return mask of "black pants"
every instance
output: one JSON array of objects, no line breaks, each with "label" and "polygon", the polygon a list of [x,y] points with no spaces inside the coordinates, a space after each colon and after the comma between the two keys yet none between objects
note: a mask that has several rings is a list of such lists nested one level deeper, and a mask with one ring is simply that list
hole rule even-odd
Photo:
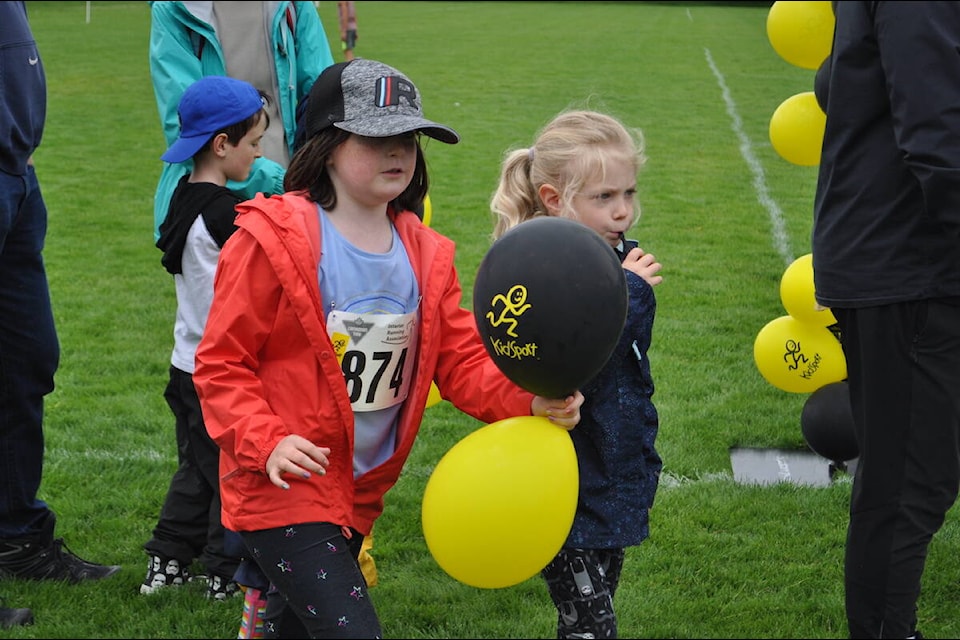
[{"label": "black pants", "polygon": [[343,535],[339,526],[328,523],[309,523],[257,531],[240,533],[253,558],[270,581],[264,618],[264,638],[381,638],[381,627],[358,562],[363,539],[361,533],[355,532],[349,542]]},{"label": "black pants", "polygon": [[625,553],[624,549],[581,549],[564,547],[557,555],[541,572],[558,612],[557,638],[618,638],[617,621],[613,605],[613,599],[618,586]]},{"label": "black pants", "polygon": [[907,638],[916,630],[916,610],[929,543],[942,524],[960,489],[960,299],[922,301],[851,310],[833,309],[840,326],[857,437],[860,453],[852,492],[845,562],[846,610],[851,638]]},{"label": "black pants", "polygon": [[143,547],[148,553],[176,559],[184,566],[188,566],[197,558],[209,573],[232,579],[240,560],[235,554],[225,550],[225,531],[221,521],[221,505],[219,489],[219,448],[206,431],[198,398],[191,374],[171,366],[164,396],[175,418],[179,466],[171,480],[163,507],[152,537]]}]

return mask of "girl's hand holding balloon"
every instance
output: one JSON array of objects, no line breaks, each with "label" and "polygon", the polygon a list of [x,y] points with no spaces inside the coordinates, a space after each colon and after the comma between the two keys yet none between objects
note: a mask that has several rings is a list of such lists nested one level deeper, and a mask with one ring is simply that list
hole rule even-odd
[{"label": "girl's hand holding balloon", "polygon": [[568,431],[574,428],[580,421],[580,408],[584,401],[584,397],[580,391],[576,391],[564,398],[556,399],[547,398],[540,396],[535,396],[531,404],[531,415],[545,417],[554,424],[563,428]]}]

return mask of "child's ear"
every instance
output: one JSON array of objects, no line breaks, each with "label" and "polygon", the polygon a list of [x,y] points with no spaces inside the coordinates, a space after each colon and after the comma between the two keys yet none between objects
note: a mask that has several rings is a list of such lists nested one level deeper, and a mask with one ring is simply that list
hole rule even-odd
[{"label": "child's ear", "polygon": [[218,133],[212,140],[210,145],[211,149],[217,156],[222,157],[225,155],[228,142],[228,137],[226,133]]},{"label": "child's ear", "polygon": [[553,185],[547,184],[542,184],[538,191],[538,196],[550,215],[558,215],[561,209],[560,194],[558,190]]}]

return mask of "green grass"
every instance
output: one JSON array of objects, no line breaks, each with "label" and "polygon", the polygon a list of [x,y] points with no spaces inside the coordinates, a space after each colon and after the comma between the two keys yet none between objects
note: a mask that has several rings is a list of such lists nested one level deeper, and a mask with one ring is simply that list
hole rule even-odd
[{"label": "green grass", "polygon": [[[756,3],[448,2],[358,2],[358,55],[387,62],[408,74],[422,90],[426,115],[460,131],[460,145],[428,144],[434,227],[458,242],[457,264],[470,306],[473,278],[489,244],[491,221],[487,208],[504,150],[529,144],[536,130],[562,108],[585,105],[609,111],[645,132],[649,161],[639,180],[644,214],[633,235],[664,264],[652,358],[665,477],[652,514],[650,540],[628,551],[617,603],[621,637],[808,638],[846,637],[841,570],[850,482],[819,489],[786,484],[771,487],[743,486],[733,482],[728,449],[737,446],[805,448],[798,420],[806,395],[785,393],[765,382],[752,362],[752,342],[765,323],[785,313],[779,299],[779,278],[792,259],[808,252],[816,168],[794,166],[779,157],[768,142],[769,119],[782,100],[812,88],[813,72],[787,64],[771,48],[764,29],[768,6]],[[8,637],[233,638],[239,623],[242,604],[208,602],[194,586],[145,598],[136,592],[145,570],[144,542],[149,538],[176,463],[173,421],[162,398],[172,341],[174,290],[152,241],[152,198],[164,145],[148,72],[149,11],[147,2],[96,2],[86,23],[84,2],[28,2],[30,16],[45,64],[50,90],[47,129],[35,161],[51,215],[46,258],[63,353],[56,389],[46,405],[47,458],[41,495],[59,514],[59,532],[82,557],[124,565],[121,574],[99,584],[73,586],[7,581],[0,588],[10,605],[33,607],[37,625],[2,632]],[[438,567],[425,545],[419,517],[424,486],[443,453],[479,424],[444,403],[428,411],[420,439],[375,528],[379,584],[371,592],[388,638],[554,638],[555,613],[539,577],[505,589],[476,589],[453,580]],[[960,528],[953,512],[931,547],[919,616],[927,637],[960,637]],[[334,2],[320,2],[319,11],[339,55]],[[765,190],[781,211],[776,226],[758,197],[758,167]],[[745,161],[742,136],[757,167]]]}]

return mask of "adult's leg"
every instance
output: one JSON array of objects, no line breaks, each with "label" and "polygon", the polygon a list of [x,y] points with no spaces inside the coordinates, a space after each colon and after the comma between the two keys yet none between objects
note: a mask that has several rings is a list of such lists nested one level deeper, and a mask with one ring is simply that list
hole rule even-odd
[{"label": "adult's leg", "polygon": [[960,301],[931,300],[836,312],[848,365],[848,381],[860,454],[852,492],[845,561],[846,606],[850,636],[856,638],[909,637],[916,629],[916,609],[929,544],[956,498],[960,484],[960,306]]},{"label": "adult's leg", "polygon": [[60,353],[42,255],[47,227],[47,211],[34,170],[31,165],[23,177],[0,172],[0,576],[39,580],[63,580],[73,583],[104,578],[117,572],[121,567],[100,565],[84,561],[65,548],[62,539],[54,538],[56,518],[46,503],[37,497],[43,471],[44,443],[43,423],[44,396],[52,391]]},{"label": "adult's leg", "polygon": [[37,497],[42,477],[44,452],[43,414],[44,396],[54,389],[54,375],[59,363],[59,348],[42,254],[47,227],[47,212],[34,173],[31,168],[27,176],[15,176],[0,172],[0,539],[18,538],[39,533],[50,512],[46,503]]}]

